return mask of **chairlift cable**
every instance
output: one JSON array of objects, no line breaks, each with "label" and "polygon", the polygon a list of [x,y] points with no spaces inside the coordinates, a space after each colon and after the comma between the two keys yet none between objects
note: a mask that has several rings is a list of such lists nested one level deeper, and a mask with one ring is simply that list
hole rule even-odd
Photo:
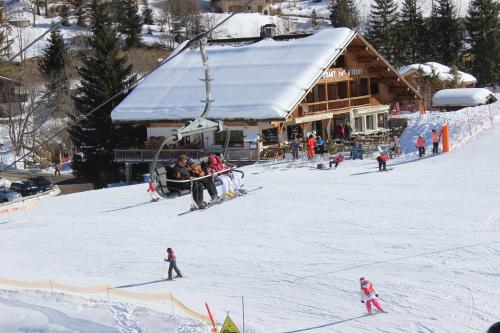
[{"label": "chairlift cable", "polygon": [[[167,59],[151,70],[149,71],[138,79],[127,88],[113,95],[86,114],[83,114],[75,118],[72,123],[73,125],[85,119],[122,94],[127,92],[134,88],[148,76],[160,67],[174,59],[180,54],[188,49],[192,44],[215,30],[237,14],[243,11],[242,9],[232,13],[227,17],[205,32],[202,32],[195,36],[186,43],[186,45],[175,54]],[[39,143],[36,147],[37,149],[48,143],[65,131],[71,126],[67,125],[54,133],[53,135]],[[33,149],[20,157],[7,166],[3,166],[0,170],[0,172],[4,171],[11,167],[35,151],[35,147]],[[60,20],[56,25],[51,27],[43,34],[34,41],[36,41],[42,38],[55,28],[55,26],[59,26],[64,20]],[[0,63],[0,68],[5,65],[12,62],[19,54],[19,52],[16,56],[1,64]],[[73,13],[87,5],[91,1],[88,1],[79,6]],[[35,44],[32,42],[20,52],[25,52],[30,47]],[[250,4],[254,0],[248,0],[243,6]]]}]

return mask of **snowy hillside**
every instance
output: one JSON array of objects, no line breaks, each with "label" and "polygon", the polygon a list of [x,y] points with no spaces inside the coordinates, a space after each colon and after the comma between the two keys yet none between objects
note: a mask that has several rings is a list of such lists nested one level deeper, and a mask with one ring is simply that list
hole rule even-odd
[{"label": "snowy hillside", "polygon": [[[42,200],[38,206],[23,212],[0,215],[2,279],[9,279],[80,286],[106,285],[130,292],[172,293],[194,311],[204,314],[204,301],[209,303],[219,324],[230,310],[236,325],[242,326],[241,296],[244,296],[246,332],[455,332],[483,332],[500,317],[498,281],[500,274],[499,155],[494,148],[500,141],[500,128],[497,123],[451,153],[422,159],[408,158],[389,161],[394,170],[380,174],[373,159],[346,161],[336,170],[317,170],[314,163],[274,163],[244,167],[246,188],[264,188],[205,211],[177,216],[189,208],[189,197],[150,203],[145,185],[140,185],[87,192]],[[77,327],[101,327],[103,332],[210,332],[208,327],[173,308],[169,302],[158,303],[133,301],[114,296],[86,294],[64,295],[56,291],[9,291],[8,286],[0,286],[0,332],[25,331],[68,332]],[[362,275],[373,281],[387,314],[364,316],[365,310],[359,299],[358,280]],[[162,260],[169,245],[177,250],[179,269],[188,277],[170,282],[161,281],[165,269]]]}]

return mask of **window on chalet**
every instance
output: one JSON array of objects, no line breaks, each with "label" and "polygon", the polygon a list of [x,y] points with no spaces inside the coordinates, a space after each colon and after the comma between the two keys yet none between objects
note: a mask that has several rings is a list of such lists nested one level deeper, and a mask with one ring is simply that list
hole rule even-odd
[{"label": "window on chalet", "polygon": [[266,145],[277,144],[279,141],[279,137],[277,128],[268,128],[270,129],[266,129],[262,130],[262,138],[264,145]]},{"label": "window on chalet", "polygon": [[346,67],[345,57],[344,55],[340,55],[335,62],[332,67],[333,68],[341,68]]},{"label": "window on chalet", "polygon": [[366,122],[367,130],[374,130],[374,115],[367,115],[366,118]]},{"label": "window on chalet", "polygon": [[354,130],[358,132],[364,131],[363,130],[362,121],[362,117],[355,117],[355,123]]},{"label": "window on chalet", "polygon": [[325,85],[323,84],[319,84],[315,86],[315,93],[316,97],[315,101],[319,102],[324,101],[326,100],[325,87]]},{"label": "window on chalet", "polygon": [[303,136],[303,132],[302,128],[298,125],[289,125],[291,126],[287,126],[286,131],[287,129],[287,137],[290,141],[297,137],[298,138],[302,138]]},{"label": "window on chalet", "polygon": [[[243,130],[231,130],[230,136],[229,147],[243,147],[244,145],[244,137]],[[215,132],[214,140],[216,145],[224,145],[225,143],[226,138],[225,136],[226,132],[217,132],[216,134]]]},{"label": "window on chalet", "polygon": [[339,99],[344,99],[348,98],[347,91],[347,82],[341,82],[337,84],[338,98]]},{"label": "window on chalet", "polygon": [[359,82],[357,81],[351,81],[349,82],[350,86],[350,97],[356,97],[360,96],[359,93]]},{"label": "window on chalet", "polygon": [[387,118],[387,114],[385,113],[379,113],[381,114],[377,114],[377,123],[379,128],[386,128],[388,127]]},{"label": "window on chalet", "polygon": [[328,99],[330,100],[334,100],[338,99],[337,86],[337,85],[333,83],[332,85],[331,83],[327,85],[327,89]]},{"label": "window on chalet", "polygon": [[377,79],[372,79],[371,81],[370,90],[372,95],[377,94],[379,94],[379,83]]},{"label": "window on chalet", "polygon": [[359,82],[359,95],[361,96],[365,96],[369,95],[368,79],[366,78],[364,79],[360,79]]},{"label": "window on chalet", "polygon": [[306,103],[313,103],[315,101],[314,98],[314,89],[312,90],[306,95],[305,100]]}]

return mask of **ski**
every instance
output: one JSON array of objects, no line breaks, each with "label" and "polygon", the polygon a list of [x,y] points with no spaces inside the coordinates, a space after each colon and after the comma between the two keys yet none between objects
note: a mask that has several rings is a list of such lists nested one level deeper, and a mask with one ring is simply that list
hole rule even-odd
[{"label": "ski", "polygon": [[202,209],[198,209],[193,207],[188,211],[183,212],[178,214],[178,216],[181,216],[186,215],[190,213],[197,212],[201,212],[205,211],[214,206],[222,204],[229,201],[243,197],[244,197],[250,193],[254,192],[263,188],[263,186],[259,186],[259,187],[249,190],[247,190],[245,194],[238,195],[226,198],[221,202],[213,204],[207,204],[207,206],[206,207]]}]

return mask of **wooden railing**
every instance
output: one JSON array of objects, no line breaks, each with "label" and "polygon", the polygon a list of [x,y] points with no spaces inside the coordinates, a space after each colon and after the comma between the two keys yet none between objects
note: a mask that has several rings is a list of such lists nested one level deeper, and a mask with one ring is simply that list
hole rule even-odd
[{"label": "wooden railing", "polygon": [[318,112],[338,110],[339,109],[345,109],[351,107],[360,106],[371,105],[370,100],[370,96],[361,96],[359,97],[355,97],[343,99],[327,101],[309,103],[305,103],[308,105],[308,111],[304,114],[309,114]]},{"label": "wooden railing", "polygon": [[[114,161],[120,163],[145,163],[152,162],[156,153],[156,150],[146,149],[116,149],[114,152]],[[178,156],[183,154],[194,159],[199,159],[207,156],[211,153],[202,149],[170,149],[166,150],[162,150],[157,161],[164,162],[173,163],[177,160]],[[225,159],[229,161],[257,161],[259,157],[258,150],[256,149],[228,148]]]}]

